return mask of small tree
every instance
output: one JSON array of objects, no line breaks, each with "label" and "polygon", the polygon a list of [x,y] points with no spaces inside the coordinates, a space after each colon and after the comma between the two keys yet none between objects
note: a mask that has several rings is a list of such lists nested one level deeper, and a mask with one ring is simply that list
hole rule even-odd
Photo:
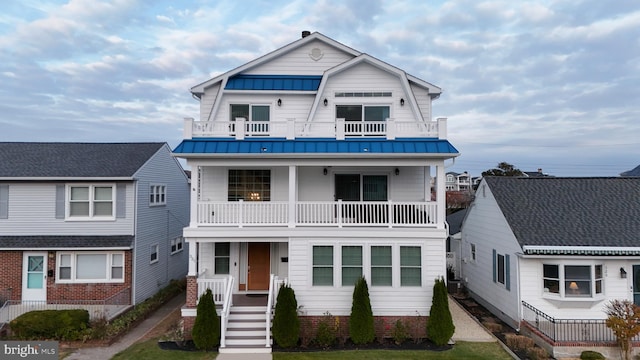
[{"label": "small tree", "polygon": [[453,335],[455,329],[449,307],[447,289],[443,277],[435,280],[433,291],[432,303],[430,311],[430,315],[427,324],[427,336],[436,345],[441,346],[446,345]]},{"label": "small tree", "polygon": [[215,304],[211,290],[207,289],[205,293],[201,295],[197,308],[196,318],[192,332],[192,337],[195,345],[198,349],[207,351],[212,350],[219,345],[220,337],[220,321],[216,311]]},{"label": "small tree", "polygon": [[509,177],[520,176],[524,175],[520,169],[515,168],[515,166],[506,162],[500,162],[496,168],[490,169],[485,171],[481,173],[483,177],[492,176],[505,176]]},{"label": "small tree", "polygon": [[608,316],[606,324],[613,332],[617,338],[617,342],[622,352],[623,359],[627,360],[631,359],[630,355],[631,343],[632,338],[633,338],[640,333],[640,308],[632,302],[628,300],[620,300],[616,299],[609,302],[605,308],[605,312]]},{"label": "small tree", "polygon": [[273,337],[276,343],[281,347],[285,348],[297,345],[300,332],[300,323],[297,312],[297,302],[294,291],[290,286],[283,284],[280,288],[277,298],[272,328]]},{"label": "small tree", "polygon": [[367,283],[364,277],[360,277],[356,283],[354,288],[351,312],[349,322],[349,333],[352,341],[356,344],[365,344],[373,342],[375,335],[374,323]]}]

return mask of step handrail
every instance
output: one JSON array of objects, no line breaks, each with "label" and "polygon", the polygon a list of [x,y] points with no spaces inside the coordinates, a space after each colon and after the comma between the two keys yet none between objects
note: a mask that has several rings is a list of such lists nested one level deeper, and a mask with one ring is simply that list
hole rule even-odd
[{"label": "step handrail", "polygon": [[223,308],[221,312],[221,324],[220,343],[220,347],[222,348],[226,347],[226,333],[228,322],[230,310],[232,306],[232,301],[233,297],[232,294],[234,286],[234,277],[230,275],[227,282],[227,287],[225,291],[225,294]]},{"label": "step handrail", "polygon": [[275,287],[277,286],[278,281],[278,277],[272,273],[270,276],[268,297],[267,306],[265,313],[266,319],[266,332],[265,347],[271,347],[271,323],[272,309],[274,302],[274,294],[276,291]]}]

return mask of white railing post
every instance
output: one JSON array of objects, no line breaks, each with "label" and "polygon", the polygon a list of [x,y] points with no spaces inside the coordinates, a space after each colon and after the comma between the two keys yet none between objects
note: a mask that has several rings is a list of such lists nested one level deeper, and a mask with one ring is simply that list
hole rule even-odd
[{"label": "white railing post", "polygon": [[194,119],[192,118],[184,118],[183,138],[186,139],[192,139],[193,133],[193,125]]},{"label": "white railing post", "polygon": [[287,121],[286,138],[287,140],[291,140],[295,139],[295,126],[296,126],[295,122],[295,118],[288,118]]},{"label": "white railing post", "polygon": [[274,294],[275,290],[274,289],[277,282],[277,278],[274,274],[270,274],[269,286],[267,307],[265,312],[266,320],[266,335],[265,344],[266,348],[271,347],[271,313],[274,302]]},{"label": "white railing post", "polygon": [[446,124],[447,122],[447,118],[437,118],[438,132],[438,138],[441,139],[447,139],[447,128]]},{"label": "white railing post", "polygon": [[336,140],[344,140],[345,138],[345,119],[343,118],[339,118],[337,119],[336,120]]},{"label": "white railing post", "polygon": [[338,209],[337,210],[337,217],[338,227],[341,228],[342,228],[343,220],[342,211],[343,207],[342,203],[342,199],[338,199],[337,204]]},{"label": "white railing post", "polygon": [[386,120],[387,124],[386,129],[386,138],[389,140],[394,140],[396,137],[397,130],[396,128],[397,124],[393,118],[387,118]]},{"label": "white railing post", "polygon": [[236,118],[235,130],[236,136],[236,140],[244,140],[245,136],[245,122],[246,122],[245,118]]},{"label": "white railing post", "polygon": [[394,219],[394,206],[392,202],[392,200],[388,200],[388,227],[391,228],[393,227]]},{"label": "white railing post", "polygon": [[223,348],[226,346],[226,330],[227,328],[230,309],[232,306],[233,300],[232,294],[234,286],[234,279],[230,274],[226,281],[225,291],[223,301],[223,308],[221,314],[221,320],[220,347]]},{"label": "white railing post", "polygon": [[238,202],[238,224],[239,228],[243,228],[243,223],[244,219],[243,214],[243,207],[244,201],[243,199],[239,199]]}]

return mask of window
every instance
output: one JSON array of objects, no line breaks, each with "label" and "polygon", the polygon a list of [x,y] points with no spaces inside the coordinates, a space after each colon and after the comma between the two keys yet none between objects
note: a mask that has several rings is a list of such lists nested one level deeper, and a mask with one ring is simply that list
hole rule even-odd
[{"label": "window", "polygon": [[228,188],[228,201],[236,201],[240,200],[249,201],[270,201],[270,170],[239,170],[229,169]]},{"label": "window", "polygon": [[362,275],[362,266],[363,262],[362,251],[362,246],[342,246],[342,286],[353,286]]},{"label": "window", "polygon": [[422,286],[421,275],[421,247],[417,246],[400,246],[400,264],[401,286]]},{"label": "window", "polygon": [[392,250],[391,246],[371,246],[371,286],[392,286]]},{"label": "window", "polygon": [[215,257],[214,262],[215,263],[214,268],[214,274],[229,274],[230,270],[230,243],[226,242],[227,243],[215,243],[214,256]]},{"label": "window", "polygon": [[471,260],[471,261],[475,262],[476,260],[476,245],[472,243],[470,244]]},{"label": "window", "polygon": [[[270,120],[270,105],[231,104],[230,109],[230,119],[233,123],[238,118],[243,118],[247,121],[245,134],[249,135],[268,135],[269,131],[269,127],[268,123]],[[232,130],[235,130],[235,124],[233,124]]]},{"label": "window", "polygon": [[555,294],[558,296],[568,298],[593,297],[602,294],[604,289],[603,284],[603,267],[601,264],[591,265],[571,265],[543,264],[543,279],[544,293],[549,294]]},{"label": "window", "polygon": [[333,246],[313,246],[313,260],[312,282],[313,286],[333,286]]},{"label": "window", "polygon": [[112,253],[99,253],[71,252],[69,253],[59,253],[57,264],[57,282],[93,283],[98,282],[124,282],[124,253],[120,252]]},{"label": "window", "polygon": [[372,175],[350,174],[335,174],[335,197],[344,201],[388,201],[388,180],[386,175]]},{"label": "window", "polygon": [[390,107],[382,105],[336,105],[336,118],[341,118],[345,119],[345,135],[352,136],[383,135],[386,131],[386,127],[384,123],[390,116]]},{"label": "window", "polygon": [[150,195],[149,202],[150,206],[165,205],[166,203],[166,186],[164,185],[151,185],[150,188]]},{"label": "window", "polygon": [[337,92],[335,93],[335,97],[390,97],[392,96],[392,92],[367,92],[361,91],[363,92]]},{"label": "window", "polygon": [[152,244],[150,250],[150,263],[153,263],[158,262],[158,258],[159,246],[158,244]]},{"label": "window", "polygon": [[505,286],[506,290],[510,290],[510,265],[509,267],[510,259],[510,255],[506,254],[498,254],[494,248],[493,253],[493,282],[501,284]]},{"label": "window", "polygon": [[111,185],[93,185],[77,186],[73,185],[68,187],[68,195],[67,218],[105,218],[110,219],[114,218],[114,198],[115,186]]},{"label": "window", "polygon": [[171,240],[171,254],[174,254],[178,252],[182,251],[184,241],[182,237],[178,237]]}]

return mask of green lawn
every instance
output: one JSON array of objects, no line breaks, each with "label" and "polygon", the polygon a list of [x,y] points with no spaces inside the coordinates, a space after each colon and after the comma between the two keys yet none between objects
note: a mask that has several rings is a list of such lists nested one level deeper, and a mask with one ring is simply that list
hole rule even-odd
[{"label": "green lawn", "polygon": [[[400,359],[442,359],[499,360],[511,360],[510,356],[496,343],[483,343],[459,342],[450,350],[438,352],[428,351],[369,350],[312,352],[288,353],[273,353],[273,360],[316,360],[351,359],[356,360],[383,359],[387,360]],[[112,358],[118,360],[130,359],[143,360],[147,359],[152,360],[178,360],[187,359],[191,360],[216,359],[217,353],[174,351],[161,350],[157,344],[157,339],[153,339],[132,346]]]}]

